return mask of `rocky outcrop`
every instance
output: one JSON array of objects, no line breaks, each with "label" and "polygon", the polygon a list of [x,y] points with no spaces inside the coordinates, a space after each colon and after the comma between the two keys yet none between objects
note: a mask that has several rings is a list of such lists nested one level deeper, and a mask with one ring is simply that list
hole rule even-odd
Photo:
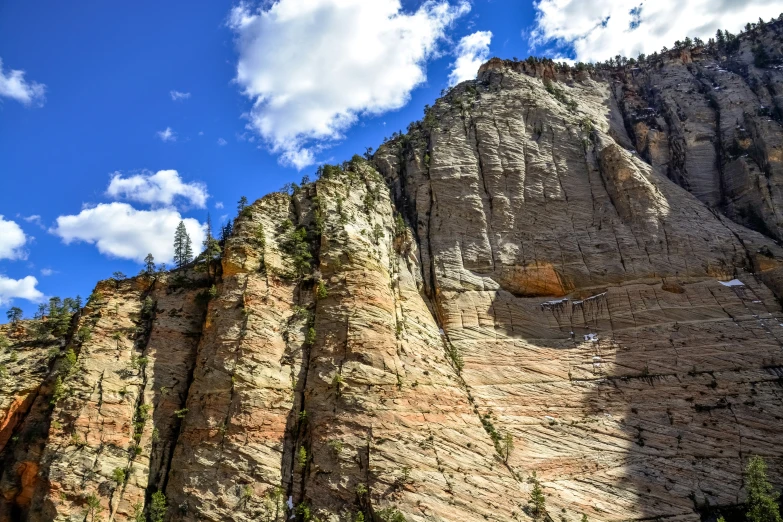
[{"label": "rocky outcrop", "polygon": [[373,157],[320,168],[318,181],[267,196],[242,210],[216,264],[201,257],[181,270],[102,282],[62,337],[31,336],[37,322],[4,327],[0,399],[0,520],[140,520],[501,521],[531,519],[528,497],[539,480],[551,520],[698,520],[710,510],[736,507],[745,500],[742,472],[750,456],[764,456],[775,485],[783,484],[781,419],[783,252],[778,240],[779,112],[759,113],[754,106],[780,107],[778,69],[755,67],[749,49],[760,42],[778,57],[780,24],[772,24],[726,56],[705,49],[679,52],[637,66],[566,70],[547,63],[490,60],[476,79],[453,88],[416,123],[380,147]]},{"label": "rocky outcrop", "polygon": [[[781,192],[778,186],[783,170],[783,70],[781,66],[783,34],[783,24],[777,22],[747,33],[738,40],[736,50],[699,47],[664,57],[648,66],[620,68],[611,75],[613,92],[637,149],[648,162],[695,195],[708,206],[719,210],[735,221],[776,239],[783,239],[781,228]],[[766,49],[767,57],[762,67],[755,57],[757,48]]]}]

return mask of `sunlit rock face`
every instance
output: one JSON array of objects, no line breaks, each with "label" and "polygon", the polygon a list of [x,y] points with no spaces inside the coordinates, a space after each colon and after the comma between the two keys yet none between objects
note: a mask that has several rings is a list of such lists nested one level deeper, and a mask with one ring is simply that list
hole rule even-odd
[{"label": "sunlit rock face", "polygon": [[[458,85],[429,108],[424,119],[382,145],[373,156],[322,169],[318,181],[260,199],[242,211],[216,260],[199,259],[179,270],[101,282],[62,336],[49,334],[44,319],[0,327],[0,521],[173,520],[469,521],[529,520],[533,473],[541,483],[551,520],[697,520],[710,509],[744,502],[742,471],[751,455],[764,456],[773,482],[780,486],[783,443],[781,390],[783,326],[779,183],[783,146],[779,24],[771,24],[727,53],[697,48],[622,67],[576,71],[538,62],[489,61],[475,80]],[[752,48],[763,44],[774,62],[756,68]]]}]

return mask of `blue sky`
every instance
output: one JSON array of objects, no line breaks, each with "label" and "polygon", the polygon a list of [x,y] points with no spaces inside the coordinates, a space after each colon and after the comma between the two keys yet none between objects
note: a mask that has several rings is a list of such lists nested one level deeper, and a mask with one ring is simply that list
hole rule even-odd
[{"label": "blue sky", "polygon": [[[609,16],[620,23],[634,5],[617,0],[544,0],[539,4],[518,0],[403,0],[361,0],[280,0],[257,5],[215,0],[119,3],[102,1],[32,2],[19,0],[0,3],[0,171],[2,178],[0,201],[0,312],[16,304],[30,316],[40,300],[50,296],[88,296],[97,280],[108,277],[116,270],[135,275],[140,269],[139,252],[156,250],[167,257],[168,230],[183,218],[196,236],[209,211],[216,229],[224,216],[234,216],[236,201],[245,194],[251,201],[315,171],[320,162],[339,162],[381,143],[384,137],[422,117],[424,104],[432,104],[440,91],[489,56],[565,55],[579,58],[651,46],[641,31],[660,22],[662,1],[642,10],[642,24],[623,38],[594,27],[595,18]],[[730,28],[729,16],[745,15],[748,3],[737,4],[735,11],[723,13],[710,23]],[[756,0],[751,7],[771,12],[770,2]],[[368,59],[363,43],[379,52]],[[318,6],[308,18],[302,5]],[[455,63],[468,64],[455,78]],[[684,3],[698,10],[700,2],[690,0]]]}]

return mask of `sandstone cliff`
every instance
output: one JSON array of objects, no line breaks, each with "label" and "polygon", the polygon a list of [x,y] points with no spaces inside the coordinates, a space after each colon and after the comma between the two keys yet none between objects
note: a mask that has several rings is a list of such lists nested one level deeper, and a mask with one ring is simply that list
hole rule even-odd
[{"label": "sandstone cliff", "polygon": [[[240,213],[218,265],[199,261],[183,270],[101,283],[62,337],[31,335],[29,323],[2,327],[0,407],[0,520],[206,520],[437,521],[528,520],[532,474],[541,480],[551,520],[698,519],[716,506],[730,507],[744,502],[742,469],[752,454],[766,458],[775,484],[783,484],[783,365],[783,263],[780,180],[783,175],[783,71],[780,67],[782,23],[745,35],[736,50],[688,48],[635,66],[586,70],[566,69],[539,62],[489,61],[474,81],[455,86],[403,134],[382,145],[373,157],[323,169],[317,182],[262,198]],[[772,61],[762,68],[754,66],[752,47],[763,45]]]}]

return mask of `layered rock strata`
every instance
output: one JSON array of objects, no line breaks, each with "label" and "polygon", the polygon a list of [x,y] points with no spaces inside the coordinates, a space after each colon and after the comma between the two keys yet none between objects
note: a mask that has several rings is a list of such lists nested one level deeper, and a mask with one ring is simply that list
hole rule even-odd
[{"label": "layered rock strata", "polygon": [[752,454],[765,457],[773,483],[780,487],[783,442],[781,397],[783,322],[778,184],[782,135],[779,68],[752,65],[752,48],[763,44],[774,61],[780,57],[780,23],[746,36],[729,55],[694,48],[640,65],[588,72],[529,62],[489,61],[476,79],[453,88],[407,131],[382,145],[373,157],[321,169],[319,179],[287,193],[271,193],[240,212],[219,264],[200,258],[182,270],[100,283],[63,338],[33,337],[30,322],[2,327],[0,410],[0,520],[141,520],[502,521],[531,519],[528,501],[535,480],[540,480],[551,520],[698,520],[711,509],[736,506],[746,499],[741,472]]}]

